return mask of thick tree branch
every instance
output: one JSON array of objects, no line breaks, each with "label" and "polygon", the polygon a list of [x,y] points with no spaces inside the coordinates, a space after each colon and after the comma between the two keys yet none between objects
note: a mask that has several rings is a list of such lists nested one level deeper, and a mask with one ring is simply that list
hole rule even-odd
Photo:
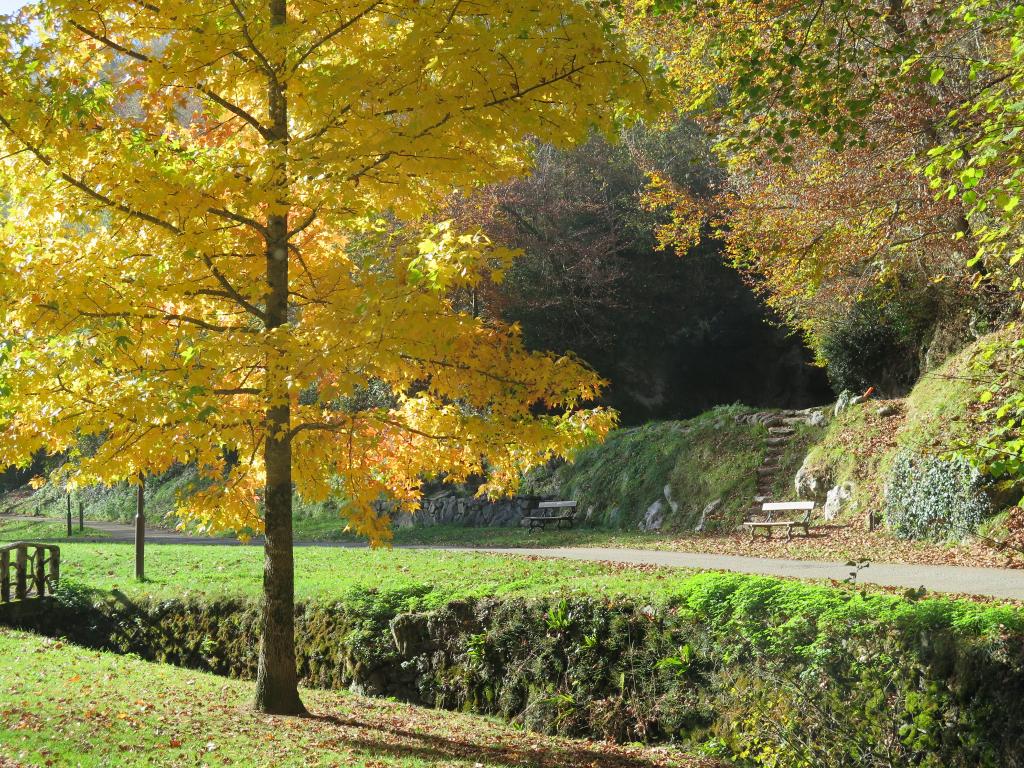
[{"label": "thick tree branch", "polygon": [[269,130],[258,119],[242,108],[235,104],[227,100],[203,85],[197,85],[196,89],[212,101],[223,108],[240,118],[249,125],[256,130],[265,141],[272,141],[272,135]]},{"label": "thick tree branch", "polygon": [[234,287],[223,273],[217,267],[210,256],[203,254],[203,261],[231,299],[232,299],[247,311],[262,322],[266,321],[266,312],[250,302]]},{"label": "thick tree branch", "polygon": [[478,375],[507,384],[526,388],[530,386],[530,383],[526,381],[513,379],[495,374],[489,371],[472,367],[463,363],[455,363],[443,360],[427,358],[421,358],[406,354],[399,354],[401,359],[421,365],[430,365],[434,366],[454,369]]},{"label": "thick tree branch", "polygon": [[[307,422],[293,428],[289,433],[288,439],[292,440],[303,431],[314,431],[337,432],[353,429],[351,422],[344,423],[326,422]],[[429,439],[439,441],[454,441],[457,437],[450,435],[436,435],[422,431],[405,424],[391,420],[375,418],[374,421]]]}]

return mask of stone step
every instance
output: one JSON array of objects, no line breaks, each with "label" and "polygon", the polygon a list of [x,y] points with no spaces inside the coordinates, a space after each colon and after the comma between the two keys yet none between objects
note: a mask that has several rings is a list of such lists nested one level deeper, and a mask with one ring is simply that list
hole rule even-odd
[{"label": "stone step", "polygon": [[757,473],[762,476],[769,475],[773,475],[777,473],[780,468],[780,464],[774,463],[772,464],[765,464],[757,468]]},{"label": "stone step", "polygon": [[769,427],[768,431],[770,435],[778,437],[785,436],[791,436],[796,433],[792,427],[784,426],[778,426],[776,427]]},{"label": "stone step", "polygon": [[785,447],[790,441],[790,436],[774,436],[766,439],[766,444],[770,447]]}]

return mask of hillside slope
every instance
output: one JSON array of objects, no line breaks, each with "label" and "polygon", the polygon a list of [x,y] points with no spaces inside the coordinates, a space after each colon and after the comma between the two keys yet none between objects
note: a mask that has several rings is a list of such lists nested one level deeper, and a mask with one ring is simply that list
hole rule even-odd
[{"label": "hillside slope", "polygon": [[[657,529],[669,532],[731,528],[743,519],[743,514],[758,492],[757,471],[768,453],[769,428],[756,418],[754,409],[737,405],[716,408],[690,420],[654,422],[635,428],[614,431],[604,444],[582,451],[572,463],[537,471],[526,477],[524,492],[577,499],[589,525],[617,528]],[[783,453],[777,474],[782,477],[792,476],[803,457],[800,447],[819,429],[801,428],[797,430],[791,448]]]},{"label": "hillside slope", "polygon": [[[813,498],[823,504],[826,519],[866,526],[886,524],[886,514],[896,517],[886,493],[895,481],[910,487],[910,514],[921,514],[934,531],[899,532],[911,538],[953,539],[978,530],[990,530],[1008,499],[987,493],[982,479],[952,453],[975,442],[980,426],[975,415],[977,382],[971,372],[980,349],[995,337],[983,337],[923,376],[905,399],[854,399],[852,404],[821,409],[823,427],[800,424],[779,459],[771,494],[777,499]],[[578,500],[590,524],[618,528],[659,528],[668,532],[733,529],[756,498],[757,469],[765,456],[769,434],[762,423],[751,423],[752,409],[732,406],[719,408],[685,422],[652,422],[642,427],[615,431],[604,444],[581,452],[574,464],[545,469],[528,477],[526,487],[532,493],[555,495]],[[969,530],[944,525],[973,503]],[[921,488],[926,467],[935,488]],[[720,499],[719,503],[701,524],[703,511]]]}]

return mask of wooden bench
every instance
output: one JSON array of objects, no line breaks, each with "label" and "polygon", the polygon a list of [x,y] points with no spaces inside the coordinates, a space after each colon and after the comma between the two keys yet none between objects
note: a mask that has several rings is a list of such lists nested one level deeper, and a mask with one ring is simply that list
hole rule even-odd
[{"label": "wooden bench", "polygon": [[540,502],[534,514],[526,516],[522,519],[528,524],[529,532],[539,529],[543,530],[548,524],[553,524],[558,528],[572,528],[577,511],[577,501],[566,500],[568,501],[550,501]]},{"label": "wooden bench", "polygon": [[[762,504],[761,511],[765,516],[765,520],[744,522],[743,525],[749,532],[752,541],[757,530],[765,530],[766,538],[772,538],[772,531],[777,528],[785,528],[787,540],[791,540],[793,528],[802,529],[805,536],[809,533],[810,520],[816,503],[812,501],[797,501],[793,502],[770,502]],[[780,512],[787,513],[803,513],[799,515],[790,514],[786,516],[791,519],[776,520],[775,515]]]}]

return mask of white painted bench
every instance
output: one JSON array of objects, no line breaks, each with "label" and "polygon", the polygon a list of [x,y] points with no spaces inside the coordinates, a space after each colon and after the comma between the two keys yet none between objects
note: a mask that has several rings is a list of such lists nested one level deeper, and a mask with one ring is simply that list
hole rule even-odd
[{"label": "white painted bench", "polygon": [[565,501],[554,501],[540,502],[533,515],[524,516],[523,520],[529,525],[529,532],[539,529],[543,530],[548,524],[555,524],[556,528],[572,528],[577,511],[577,502],[570,500]]},{"label": "white painted bench", "polygon": [[[787,540],[791,540],[793,528],[802,529],[805,536],[809,533],[810,520],[815,506],[815,501],[797,501],[793,502],[767,502],[762,505],[761,510],[767,519],[760,521],[747,521],[742,524],[749,532],[752,541],[757,530],[764,530],[767,538],[771,539],[773,530],[777,528],[785,528]],[[786,513],[803,513],[784,515],[790,519],[775,520],[776,513]]]}]

